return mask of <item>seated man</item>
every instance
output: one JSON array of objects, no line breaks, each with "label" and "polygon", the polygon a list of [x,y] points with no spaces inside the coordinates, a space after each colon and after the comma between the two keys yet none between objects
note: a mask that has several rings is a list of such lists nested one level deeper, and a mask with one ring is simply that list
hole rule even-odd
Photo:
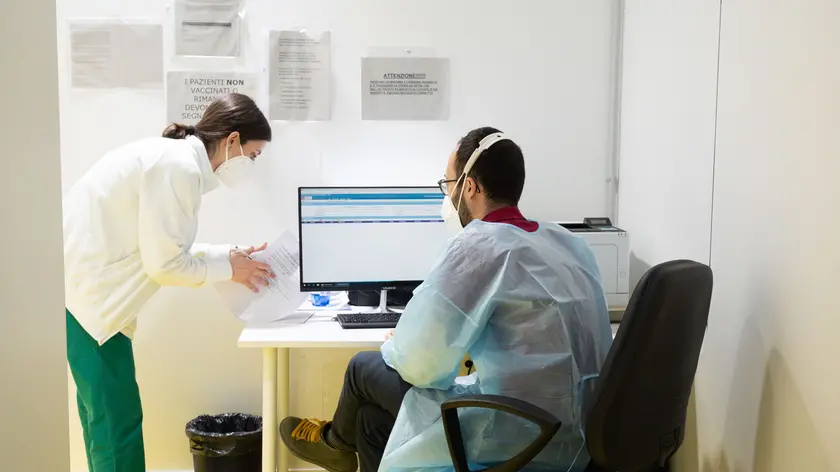
[{"label": "seated man", "polygon": [[[458,231],[408,305],[392,337],[376,352],[359,353],[350,363],[333,422],[287,418],[280,424],[281,439],[295,456],[334,472],[366,472],[414,469],[452,469],[439,409],[445,399],[466,394],[496,394],[524,400],[551,412],[562,421],[562,428],[530,467],[557,470],[584,470],[588,461],[582,434],[582,407],[612,343],[607,307],[595,258],[585,242],[558,225],[527,220],[517,208],[524,186],[525,170],[521,149],[494,128],[479,128],[463,138],[449,160],[441,189],[445,195],[443,218]],[[521,419],[486,410],[470,409],[460,413],[470,464],[488,467],[512,457],[535,439],[539,429]],[[469,353],[478,371],[467,378],[456,378],[462,358]]]}]

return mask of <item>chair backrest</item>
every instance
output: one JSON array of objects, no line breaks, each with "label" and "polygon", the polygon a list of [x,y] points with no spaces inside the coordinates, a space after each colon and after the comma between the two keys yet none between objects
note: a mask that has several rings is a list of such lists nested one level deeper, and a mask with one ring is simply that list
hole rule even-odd
[{"label": "chair backrest", "polygon": [[713,283],[712,271],[708,266],[690,261],[672,261],[655,266],[643,276],[633,294],[600,375],[585,422],[587,445],[594,465],[613,470],[645,470],[663,466],[681,445],[684,438],[687,407],[708,319]]}]

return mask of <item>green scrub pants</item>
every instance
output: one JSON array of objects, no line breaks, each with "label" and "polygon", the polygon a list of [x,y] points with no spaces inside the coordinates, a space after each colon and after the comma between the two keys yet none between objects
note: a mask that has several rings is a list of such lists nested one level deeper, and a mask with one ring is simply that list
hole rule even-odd
[{"label": "green scrub pants", "polygon": [[68,310],[66,316],[68,362],[77,388],[77,400],[90,472],[145,472],[145,463],[142,427],[142,409],[135,373],[135,367],[131,340],[119,333],[101,346],[88,334]]}]

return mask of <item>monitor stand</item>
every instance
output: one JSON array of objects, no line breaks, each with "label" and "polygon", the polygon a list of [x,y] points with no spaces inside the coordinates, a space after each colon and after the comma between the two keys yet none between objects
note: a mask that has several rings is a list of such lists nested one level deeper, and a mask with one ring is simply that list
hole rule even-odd
[{"label": "monitor stand", "polygon": [[379,306],[368,313],[376,313],[380,314],[385,313],[396,313],[387,306],[387,292],[389,291],[384,289],[380,291],[380,302]]}]

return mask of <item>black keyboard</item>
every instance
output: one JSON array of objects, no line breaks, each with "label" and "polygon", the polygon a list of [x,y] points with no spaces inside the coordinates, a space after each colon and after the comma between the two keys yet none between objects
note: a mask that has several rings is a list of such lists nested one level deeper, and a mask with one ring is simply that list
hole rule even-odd
[{"label": "black keyboard", "polygon": [[343,329],[368,329],[395,328],[400,318],[401,314],[397,313],[350,313],[348,314],[337,314],[336,319]]}]

